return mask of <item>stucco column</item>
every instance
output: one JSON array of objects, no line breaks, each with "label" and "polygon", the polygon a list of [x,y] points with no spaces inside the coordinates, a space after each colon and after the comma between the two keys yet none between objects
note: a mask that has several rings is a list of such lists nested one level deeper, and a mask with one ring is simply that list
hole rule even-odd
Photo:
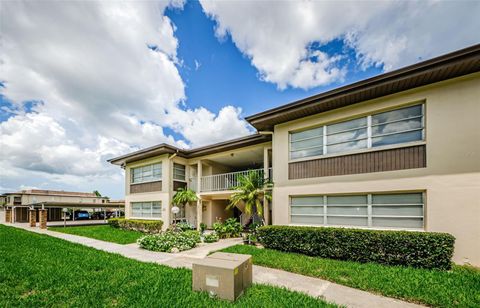
[{"label": "stucco column", "polygon": [[173,189],[173,172],[172,168],[173,164],[172,160],[168,157],[162,158],[162,192],[168,193],[168,204],[162,205],[165,209],[165,211],[162,210],[162,219],[164,223],[162,228],[165,230],[172,224],[173,220],[173,215],[171,211],[172,209],[172,199],[174,194]]},{"label": "stucco column", "polygon": [[30,227],[36,227],[36,210],[34,209],[29,209],[29,223]]},{"label": "stucco column", "polygon": [[46,229],[47,227],[47,209],[39,209],[39,216],[40,228],[42,229]]},{"label": "stucco column", "polygon": [[11,223],[12,221],[12,209],[10,208],[5,208],[5,222],[7,223]]},{"label": "stucco column", "polygon": [[196,207],[197,223],[197,230],[200,230],[200,225],[202,222],[202,200],[198,198]]},{"label": "stucco column", "polygon": [[[265,180],[269,180],[269,161],[268,152],[269,148],[268,147],[264,147],[264,165],[263,163],[264,171],[264,178]],[[269,213],[269,206],[268,201],[264,196],[263,201],[263,212],[264,222],[267,226],[268,225],[270,224]]]},{"label": "stucco column", "polygon": [[201,159],[197,163],[197,197],[198,197],[196,209],[196,213],[197,219],[196,218],[197,224],[197,230],[200,230],[200,225],[202,222],[202,201],[200,196],[201,186],[202,168],[203,168]]}]

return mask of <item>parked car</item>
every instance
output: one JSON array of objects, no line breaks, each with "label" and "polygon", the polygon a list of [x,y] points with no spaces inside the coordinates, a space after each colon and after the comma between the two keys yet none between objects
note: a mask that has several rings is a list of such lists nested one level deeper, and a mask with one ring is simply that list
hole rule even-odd
[{"label": "parked car", "polygon": [[125,212],[122,210],[119,211],[107,212],[107,218],[114,218],[123,217],[125,216]]},{"label": "parked car", "polygon": [[[105,213],[103,212],[95,212],[91,215],[91,219],[97,220],[101,220],[105,219]],[[108,217],[108,212],[107,214],[107,219]]]},{"label": "parked car", "polygon": [[75,220],[86,220],[90,219],[90,215],[88,211],[82,210],[78,210],[80,211],[75,211],[74,216]]}]

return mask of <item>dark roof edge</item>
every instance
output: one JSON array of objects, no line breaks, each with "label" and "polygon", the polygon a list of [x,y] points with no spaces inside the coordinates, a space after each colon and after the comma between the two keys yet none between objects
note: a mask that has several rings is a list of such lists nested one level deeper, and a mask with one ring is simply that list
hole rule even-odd
[{"label": "dark roof edge", "polygon": [[149,152],[156,151],[160,152],[158,155],[170,153],[179,153],[183,152],[183,150],[174,146],[169,145],[165,143],[161,143],[163,144],[160,144],[142,149],[126,154],[116,157],[107,160],[107,162],[114,164],[119,161],[133,156],[144,154]]},{"label": "dark roof edge", "polygon": [[437,66],[452,61],[456,61],[463,57],[467,57],[480,51],[480,43],[469,47],[446,54],[424,61],[376,76],[347,85],[305,98],[271,109],[245,117],[248,122],[254,126],[253,122],[262,118],[271,116],[289,110],[301,107],[310,103],[324,99],[327,99],[344,94],[347,92],[370,86],[391,79],[407,76],[429,68],[433,66]]},{"label": "dark roof edge", "polygon": [[271,135],[265,135],[257,133],[250,135],[225,141],[210,145],[197,148],[187,151],[187,157],[192,158],[200,156],[219,152],[235,148],[243,147],[271,141],[272,139]]}]

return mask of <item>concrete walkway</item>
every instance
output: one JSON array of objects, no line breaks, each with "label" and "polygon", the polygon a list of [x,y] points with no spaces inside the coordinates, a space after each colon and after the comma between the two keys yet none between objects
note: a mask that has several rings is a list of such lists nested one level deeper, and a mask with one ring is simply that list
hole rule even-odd
[{"label": "concrete walkway", "polygon": [[[382,296],[337,284],[324,280],[292,273],[280,270],[253,265],[253,279],[254,283],[265,284],[287,288],[294,291],[302,292],[314,297],[319,297],[329,302],[349,307],[367,308],[374,307],[385,308],[408,307],[423,307],[421,306]],[[199,246],[191,250],[175,254],[149,251],[139,248],[137,244],[122,245],[79,236],[35,228],[31,228],[26,224],[4,224],[11,226],[77,243],[100,250],[112,253],[116,253],[128,258],[144,262],[152,262],[172,267],[179,267],[192,268],[192,264],[197,260],[205,257],[211,252],[241,243],[241,239],[229,239],[221,240],[216,243]]]}]

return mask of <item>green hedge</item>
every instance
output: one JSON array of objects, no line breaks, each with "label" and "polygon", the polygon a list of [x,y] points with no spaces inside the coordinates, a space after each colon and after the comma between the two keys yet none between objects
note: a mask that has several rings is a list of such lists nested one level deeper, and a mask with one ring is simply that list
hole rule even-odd
[{"label": "green hedge", "polygon": [[341,228],[319,227],[271,226],[259,227],[259,240],[265,247],[282,251],[299,253],[318,257],[361,262],[373,262],[388,265],[399,265],[425,268],[450,269],[455,239],[452,235],[445,233],[398,231],[387,231]]},{"label": "green hedge", "polygon": [[122,229],[127,230],[131,230],[140,231],[146,233],[158,233],[162,231],[163,221],[159,220],[143,220],[133,219],[117,218],[113,218],[108,220],[109,225],[113,227]]}]

